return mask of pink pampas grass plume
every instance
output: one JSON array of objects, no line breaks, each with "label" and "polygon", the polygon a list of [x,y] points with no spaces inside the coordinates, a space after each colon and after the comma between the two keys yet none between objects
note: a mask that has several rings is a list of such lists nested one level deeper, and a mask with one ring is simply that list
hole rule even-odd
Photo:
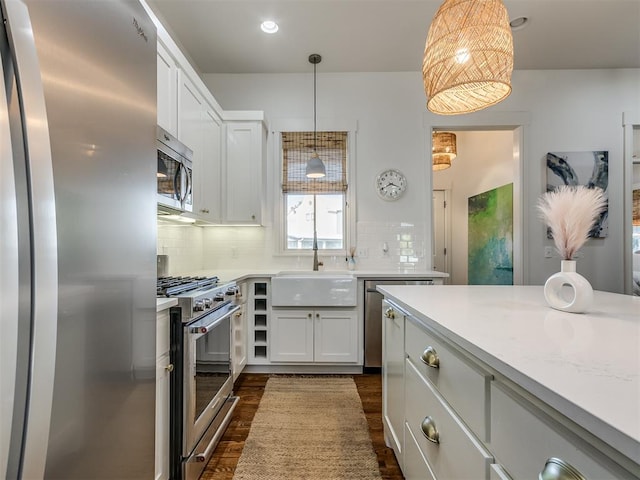
[{"label": "pink pampas grass plume", "polygon": [[602,189],[596,187],[592,189],[584,186],[569,186],[563,185],[553,191],[547,192],[540,197],[537,207],[543,220],[551,230],[556,249],[564,260],[571,260],[575,254],[583,245],[587,241],[589,233],[602,211],[606,210],[607,200]]}]

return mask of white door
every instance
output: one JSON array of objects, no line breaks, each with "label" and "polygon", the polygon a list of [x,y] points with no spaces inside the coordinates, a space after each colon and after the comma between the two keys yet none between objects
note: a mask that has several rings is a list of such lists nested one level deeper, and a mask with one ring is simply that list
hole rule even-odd
[{"label": "white door", "polygon": [[[447,240],[448,236],[446,217],[446,198],[444,190],[433,190],[433,221],[434,225],[433,232],[433,259],[432,268],[437,271],[449,273],[448,260]],[[448,278],[444,281],[448,284]]]}]

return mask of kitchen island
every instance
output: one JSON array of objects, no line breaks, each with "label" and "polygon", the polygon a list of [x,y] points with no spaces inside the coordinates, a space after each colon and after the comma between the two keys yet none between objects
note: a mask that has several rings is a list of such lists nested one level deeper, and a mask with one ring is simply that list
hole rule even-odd
[{"label": "kitchen island", "polygon": [[[544,460],[536,473],[522,465],[537,453],[534,422],[541,419],[541,433],[550,425],[550,433],[538,442],[554,444],[549,439],[555,434],[565,443],[582,452],[586,463],[607,463],[606,473],[586,465],[583,470],[597,472],[584,478],[638,478],[640,470],[640,298],[595,291],[595,303],[589,314],[572,314],[549,309],[544,299],[542,286],[380,286],[393,316],[404,315],[406,351],[405,384],[411,385],[411,374],[431,389],[442,404],[452,408],[454,417],[470,426],[466,434],[478,441],[477,449],[492,478],[518,478],[539,473],[544,465]],[[447,364],[429,365],[422,369],[428,356],[412,363],[412,341],[422,333],[439,344],[445,355],[450,352],[464,374],[468,365],[470,379],[479,378],[478,404],[483,406],[479,413],[455,392],[448,397],[446,380]],[[530,445],[522,454],[517,451],[517,425],[521,421]],[[396,425],[393,434],[399,443],[411,439],[414,432],[402,432],[402,426]],[[429,462],[429,446],[422,453],[436,478],[440,458]],[[397,401],[392,408],[412,408],[408,399]],[[401,456],[414,450],[412,444],[397,447]],[[592,455],[592,451],[604,453],[602,460]],[[398,346],[386,344],[387,352]],[[412,413],[406,412],[400,417],[408,419]],[[395,427],[386,423],[385,428],[391,431]],[[509,466],[500,471],[498,463]],[[397,412],[390,412],[391,417],[399,418]]]}]

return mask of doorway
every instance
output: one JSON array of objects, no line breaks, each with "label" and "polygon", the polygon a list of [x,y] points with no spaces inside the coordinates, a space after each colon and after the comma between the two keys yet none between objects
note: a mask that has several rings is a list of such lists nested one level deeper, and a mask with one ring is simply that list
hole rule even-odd
[{"label": "doorway", "polygon": [[[432,187],[433,191],[444,190],[450,196],[447,200],[448,215],[452,220],[445,223],[445,238],[450,239],[451,245],[448,249],[446,259],[449,264],[450,284],[468,285],[467,261],[468,223],[467,214],[468,196],[509,183],[513,183],[513,285],[525,285],[528,280],[528,271],[524,256],[528,243],[524,231],[528,215],[523,206],[526,186],[522,177],[524,160],[523,147],[526,143],[530,114],[526,112],[477,112],[473,114],[444,118],[425,113],[424,122],[428,151],[432,149],[431,139],[433,131],[447,131],[462,135],[458,147],[458,157],[452,161],[452,167],[440,172],[432,172]],[[471,195],[455,200],[456,191],[460,191],[464,182],[475,185],[478,190]],[[434,228],[433,243],[437,239],[436,224],[438,212],[432,209],[430,222]],[[466,162],[476,162],[467,164],[481,169],[475,172],[463,166]],[[505,162],[502,166],[493,163],[498,157]],[[492,185],[488,179],[493,179]]]}]

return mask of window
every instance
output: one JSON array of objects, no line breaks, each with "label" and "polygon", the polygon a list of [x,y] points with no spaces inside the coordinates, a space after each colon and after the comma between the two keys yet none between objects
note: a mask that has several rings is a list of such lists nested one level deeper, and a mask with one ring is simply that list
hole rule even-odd
[{"label": "window", "polygon": [[317,235],[318,250],[332,251],[344,251],[346,242],[347,174],[347,132],[317,132],[316,151],[326,167],[326,176],[319,179],[310,179],[305,176],[307,162],[313,152],[314,144],[314,132],[281,132],[283,183],[282,181],[283,205],[284,251],[304,251],[313,249],[314,229],[314,216]]}]

